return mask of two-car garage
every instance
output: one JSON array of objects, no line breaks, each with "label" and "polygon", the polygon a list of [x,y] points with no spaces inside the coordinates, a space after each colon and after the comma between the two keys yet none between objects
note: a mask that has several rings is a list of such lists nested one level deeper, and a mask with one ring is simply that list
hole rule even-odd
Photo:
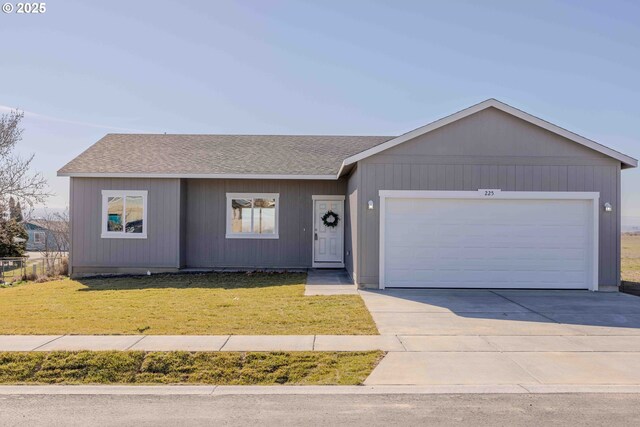
[{"label": "two-car garage", "polygon": [[380,190],[380,287],[459,288],[482,288],[597,289],[598,265],[598,192],[502,192],[498,190],[460,191],[404,191]]}]

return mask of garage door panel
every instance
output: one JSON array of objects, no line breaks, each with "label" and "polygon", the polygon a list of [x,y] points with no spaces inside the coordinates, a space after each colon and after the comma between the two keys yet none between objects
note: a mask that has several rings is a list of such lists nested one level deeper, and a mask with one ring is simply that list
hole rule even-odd
[{"label": "garage door panel", "polygon": [[508,247],[506,244],[492,248],[489,252],[486,245],[471,247],[462,247],[449,244],[437,247],[416,245],[412,246],[396,246],[394,250],[387,254],[387,260],[394,261],[401,261],[407,258],[412,258],[416,261],[433,259],[433,258],[458,260],[463,259],[468,261],[475,260],[520,260],[524,262],[542,260],[552,260],[560,264],[572,261],[579,261],[584,262],[588,254],[583,247],[541,247],[535,248],[518,246]]},{"label": "garage door panel", "polygon": [[[548,271],[552,272],[573,271],[584,272],[586,265],[580,260],[563,262],[554,260],[541,260],[533,262],[526,260],[502,260],[498,259],[500,266],[495,266],[486,260],[474,259],[464,259],[458,258],[438,259],[435,258],[426,260],[421,264],[416,265],[427,265],[431,263],[435,265],[437,262],[437,268],[427,268],[428,270],[451,271],[459,272],[470,271],[490,272],[494,271],[517,272],[521,271],[532,272],[539,272]],[[465,264],[461,268],[460,264]]]},{"label": "garage door panel", "polygon": [[385,229],[385,249],[384,254],[385,287],[501,287],[544,288],[588,288],[591,280],[594,237],[592,233],[592,208],[590,200],[444,199],[399,199],[391,198],[386,201],[384,225]]},{"label": "garage door panel", "polygon": [[572,239],[576,246],[581,246],[588,242],[589,235],[585,234],[588,223],[566,226],[546,226],[535,224],[530,224],[518,226],[509,226],[476,224],[470,225],[465,224],[430,226],[421,226],[410,221],[406,221],[401,218],[391,218],[387,220],[391,223],[388,231],[389,243],[410,245],[420,244],[429,245],[429,242],[437,241],[441,244],[449,242],[449,245],[457,245],[476,246],[503,241],[509,244],[514,244],[514,238],[527,239],[527,244],[531,245],[538,241],[540,245],[563,245],[567,243],[555,242],[552,239],[560,234],[564,237]]}]

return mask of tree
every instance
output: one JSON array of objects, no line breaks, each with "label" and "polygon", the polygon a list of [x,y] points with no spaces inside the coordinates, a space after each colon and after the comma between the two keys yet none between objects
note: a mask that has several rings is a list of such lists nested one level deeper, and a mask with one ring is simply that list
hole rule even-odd
[{"label": "tree", "polygon": [[9,218],[14,220],[20,224],[23,220],[23,216],[21,206],[19,200],[16,204],[15,198],[11,197],[10,196],[8,206],[9,204]]},{"label": "tree", "polygon": [[45,230],[45,242],[44,247],[41,251],[45,269],[45,274],[49,276],[54,276],[58,274],[66,274],[66,268],[61,268],[70,245],[69,220],[68,210],[58,213],[50,213],[45,211],[44,217],[36,222]]},{"label": "tree", "polygon": [[3,204],[8,202],[8,197],[13,197],[20,201],[24,201],[30,206],[36,203],[44,202],[49,195],[45,178],[39,173],[30,173],[30,167],[35,155],[24,158],[14,153],[17,144],[22,140],[23,129],[20,125],[25,113],[16,110],[9,113],[0,115],[0,194]]},{"label": "tree", "polygon": [[8,204],[9,214],[9,218],[13,218],[13,217],[15,214],[16,205],[15,200],[12,196],[11,198],[10,196]]},{"label": "tree", "polygon": [[26,242],[28,235],[22,224],[19,223],[12,219],[0,218],[0,258],[5,257],[18,257],[23,256],[26,248]]},{"label": "tree", "polygon": [[[39,173],[31,173],[30,168],[35,155],[24,158],[15,153],[16,146],[22,139],[23,130],[21,123],[25,113],[16,110],[9,113],[0,115],[0,256],[20,256],[24,251],[24,244],[20,239],[26,239],[26,232],[18,220],[22,219],[22,214],[15,201],[24,202],[30,206],[43,202],[49,195],[45,178]],[[14,203],[12,208],[12,198]]]},{"label": "tree", "polygon": [[24,219],[20,202],[19,200],[16,205],[14,219],[17,221],[15,222],[21,223]]}]

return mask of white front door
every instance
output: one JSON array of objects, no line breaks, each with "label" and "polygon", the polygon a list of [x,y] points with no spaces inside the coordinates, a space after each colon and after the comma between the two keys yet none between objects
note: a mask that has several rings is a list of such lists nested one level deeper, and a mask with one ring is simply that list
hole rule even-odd
[{"label": "white front door", "polygon": [[[340,196],[324,196],[327,198],[318,198],[322,196],[314,196],[313,202],[314,204],[313,267],[321,267],[340,268],[344,266],[343,252],[344,248],[344,197]],[[334,213],[338,216],[337,224],[334,227],[326,226],[322,218],[330,211]],[[327,219],[330,223],[333,217]]]}]

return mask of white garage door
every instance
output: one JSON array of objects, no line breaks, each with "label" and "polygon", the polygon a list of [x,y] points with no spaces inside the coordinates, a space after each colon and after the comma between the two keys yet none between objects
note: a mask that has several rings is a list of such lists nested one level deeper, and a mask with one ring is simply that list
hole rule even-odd
[{"label": "white garage door", "polygon": [[596,239],[592,219],[594,215],[594,200],[578,199],[565,200],[551,199],[437,198],[392,198],[385,198],[381,244],[385,245],[381,253],[381,279],[385,287],[428,287],[585,289],[594,287],[597,269],[594,265]]}]

